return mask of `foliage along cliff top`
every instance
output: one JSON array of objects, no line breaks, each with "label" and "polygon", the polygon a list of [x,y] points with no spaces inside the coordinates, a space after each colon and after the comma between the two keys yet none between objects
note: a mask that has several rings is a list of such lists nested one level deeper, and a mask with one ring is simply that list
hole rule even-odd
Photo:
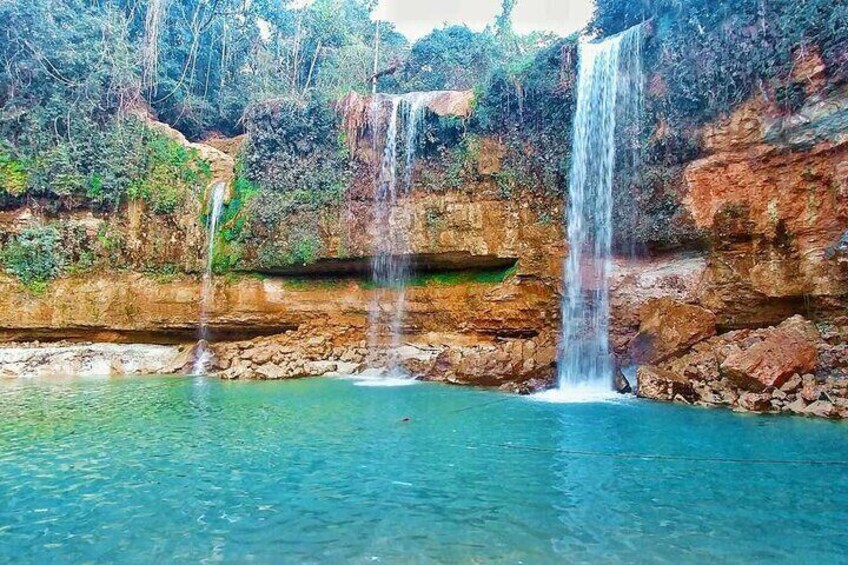
[{"label": "foliage along cliff top", "polygon": [[[543,34],[519,36],[511,28],[512,1],[503,1],[503,12],[492,26],[479,33],[459,25],[438,29],[412,45],[389,24],[371,22],[373,3],[362,0],[317,0],[303,9],[265,2],[179,0],[171,2],[132,0],[93,3],[80,0],[34,0],[0,4],[0,26],[4,39],[0,47],[0,159],[5,199],[31,193],[91,200],[107,207],[120,201],[138,171],[122,171],[129,155],[149,140],[123,117],[127,109],[144,102],[163,120],[195,140],[212,133],[230,135],[241,132],[250,119],[249,107],[268,98],[289,100],[300,107],[337,100],[350,91],[369,92],[374,79],[380,92],[423,90],[475,89],[479,101],[468,131],[505,137],[509,143],[535,141],[536,181],[562,185],[562,162],[566,159],[576,63],[575,38],[564,40]],[[598,0],[589,31],[601,38],[648,20],[654,30],[646,48],[647,67],[651,73],[651,116],[682,132],[726,112],[756,92],[772,90],[788,107],[797,106],[802,95],[792,84],[775,84],[788,78],[797,50],[819,49],[834,83],[848,77],[847,5],[829,0],[786,1],[736,0],[717,4],[709,0]],[[374,75],[374,44],[379,27],[380,50]]]},{"label": "foliage along cliff top", "polygon": [[[0,3],[0,165],[0,208],[16,207],[35,199],[49,211],[85,207],[109,213],[134,199],[146,202],[149,210],[164,216],[175,213],[189,197],[200,198],[210,175],[208,164],[190,149],[160,134],[132,116],[132,110],[146,104],[158,118],[193,138],[250,133],[238,160],[235,195],[222,235],[232,243],[275,226],[288,213],[313,210],[340,200],[366,171],[349,147],[343,120],[333,106],[347,92],[369,93],[374,80],[380,92],[473,89],[475,98],[472,116],[459,119],[427,115],[421,150],[423,162],[416,184],[427,190],[459,189],[481,179],[476,163],[485,139],[494,140],[502,153],[501,165],[489,175],[505,199],[522,189],[562,195],[567,182],[578,57],[577,37],[559,38],[543,34],[520,36],[512,31],[510,0],[494,25],[479,33],[459,25],[439,29],[411,45],[388,24],[371,22],[372,2],[360,0],[317,0],[304,8],[281,7],[277,2],[229,0],[118,1],[36,0]],[[674,196],[680,166],[700,153],[699,126],[729,111],[754,94],[763,93],[791,112],[802,105],[810,90],[791,75],[799,53],[820,52],[831,87],[848,80],[848,4],[826,0],[738,0],[716,3],[711,0],[599,0],[588,31],[600,39],[645,21],[648,28],[645,55],[647,89],[646,116],[642,131],[646,171],[632,189],[650,195],[640,215],[652,224],[628,227],[635,232],[673,224],[680,207]],[[297,259],[313,252],[315,235],[301,225],[300,231]],[[379,28],[380,47],[375,76],[374,45]],[[38,241],[54,242],[50,233]]]}]

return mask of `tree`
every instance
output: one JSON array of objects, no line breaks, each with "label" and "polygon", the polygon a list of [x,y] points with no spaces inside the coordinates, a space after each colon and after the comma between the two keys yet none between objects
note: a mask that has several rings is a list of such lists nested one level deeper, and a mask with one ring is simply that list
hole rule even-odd
[{"label": "tree", "polygon": [[402,86],[410,90],[431,90],[450,89],[461,90],[473,88],[480,78],[486,76],[499,59],[499,50],[493,34],[488,31],[481,33],[475,33],[466,26],[449,26],[434,31],[414,44],[400,80]]}]

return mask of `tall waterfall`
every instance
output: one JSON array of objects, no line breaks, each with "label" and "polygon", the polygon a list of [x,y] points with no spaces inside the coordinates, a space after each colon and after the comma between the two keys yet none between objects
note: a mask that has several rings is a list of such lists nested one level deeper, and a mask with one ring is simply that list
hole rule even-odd
[{"label": "tall waterfall", "polygon": [[212,192],[209,204],[206,265],[203,277],[198,330],[199,340],[199,345],[196,351],[193,374],[205,374],[210,354],[206,347],[209,335],[208,328],[208,317],[213,298],[213,266],[216,235],[223,207],[227,186],[225,182],[216,182],[212,188]]},{"label": "tall waterfall", "polygon": [[[415,92],[402,95],[377,95],[372,99],[370,114],[375,149],[382,152],[380,167],[375,181],[373,221],[372,279],[377,287],[369,312],[369,346],[374,350],[381,348],[389,354],[387,371],[391,373],[397,372],[396,360],[392,359],[392,352],[401,345],[402,327],[405,309],[406,287],[410,272],[409,251],[406,235],[410,225],[409,210],[404,207],[400,199],[411,187],[420,127],[426,112],[427,104],[440,92]],[[398,151],[402,140],[403,154]]]},{"label": "tall waterfall", "polygon": [[611,389],[613,366],[609,341],[609,279],[612,268],[613,212],[613,185],[616,174],[636,169],[638,164],[621,149],[635,151],[634,130],[638,132],[642,104],[643,82],[641,58],[642,28],[638,26],[599,43],[581,43],[579,50],[579,66],[576,115],[574,121],[572,162],[568,191],[567,229],[569,252],[565,265],[565,293],[562,304],[563,329],[559,368],[559,389],[568,392],[605,392]]}]

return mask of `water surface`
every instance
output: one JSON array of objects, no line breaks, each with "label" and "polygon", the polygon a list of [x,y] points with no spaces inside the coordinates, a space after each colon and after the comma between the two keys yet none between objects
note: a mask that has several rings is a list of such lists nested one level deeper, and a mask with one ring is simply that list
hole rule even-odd
[{"label": "water surface", "polygon": [[848,556],[848,426],[830,422],[761,417],[640,402],[552,404],[489,392],[431,385],[391,388],[359,387],[348,381],[314,380],[280,383],[236,383],[204,379],[148,378],[144,379],[21,380],[0,382],[0,562],[225,562],[367,563],[738,562],[767,561],[832,563]]}]

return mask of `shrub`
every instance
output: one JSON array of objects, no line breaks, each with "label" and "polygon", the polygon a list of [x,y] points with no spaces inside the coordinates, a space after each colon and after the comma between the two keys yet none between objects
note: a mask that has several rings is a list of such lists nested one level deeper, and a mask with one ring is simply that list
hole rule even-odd
[{"label": "shrub", "polygon": [[502,172],[496,176],[503,195],[511,195],[513,186],[538,187],[550,194],[560,194],[565,191],[571,145],[571,127],[575,102],[574,83],[576,79],[576,37],[570,37],[556,42],[541,50],[532,59],[499,68],[493,72],[479,92],[476,110],[469,128],[473,132],[500,138],[506,149]]},{"label": "shrub", "polygon": [[405,90],[464,90],[473,88],[481,75],[485,76],[490,68],[494,66],[502,54],[493,34],[489,32],[475,33],[466,26],[454,25],[435,30],[414,44],[399,81]]},{"label": "shrub", "polygon": [[28,179],[28,174],[22,162],[14,159],[5,153],[0,152],[0,191],[4,192],[8,195],[14,197],[20,197],[26,190]]},{"label": "shrub", "polygon": [[299,224],[292,227],[287,236],[285,242],[269,240],[262,244],[258,252],[258,263],[261,268],[272,271],[281,267],[308,265],[316,261],[321,250],[321,241],[313,226]]},{"label": "shrub", "polygon": [[293,209],[305,209],[316,210],[330,203],[339,201],[351,177],[351,163],[346,153],[339,149],[339,118],[330,106],[314,98],[305,103],[286,100],[271,101],[252,108],[247,119],[247,127],[250,137],[243,154],[244,178],[258,186],[262,194],[255,201],[251,211],[262,215],[269,224],[274,222]]},{"label": "shrub", "polygon": [[211,171],[208,163],[200,159],[196,151],[187,149],[179,143],[159,133],[147,130],[144,150],[146,169],[143,176],[131,182],[128,188],[128,197],[144,200],[156,214],[171,214],[184,203],[189,193],[198,191],[211,179]]},{"label": "shrub", "polygon": [[26,285],[30,287],[45,283],[63,274],[69,262],[69,258],[64,247],[60,231],[56,226],[45,226],[27,229],[7,243],[2,251],[2,261],[6,271],[17,278]]}]

